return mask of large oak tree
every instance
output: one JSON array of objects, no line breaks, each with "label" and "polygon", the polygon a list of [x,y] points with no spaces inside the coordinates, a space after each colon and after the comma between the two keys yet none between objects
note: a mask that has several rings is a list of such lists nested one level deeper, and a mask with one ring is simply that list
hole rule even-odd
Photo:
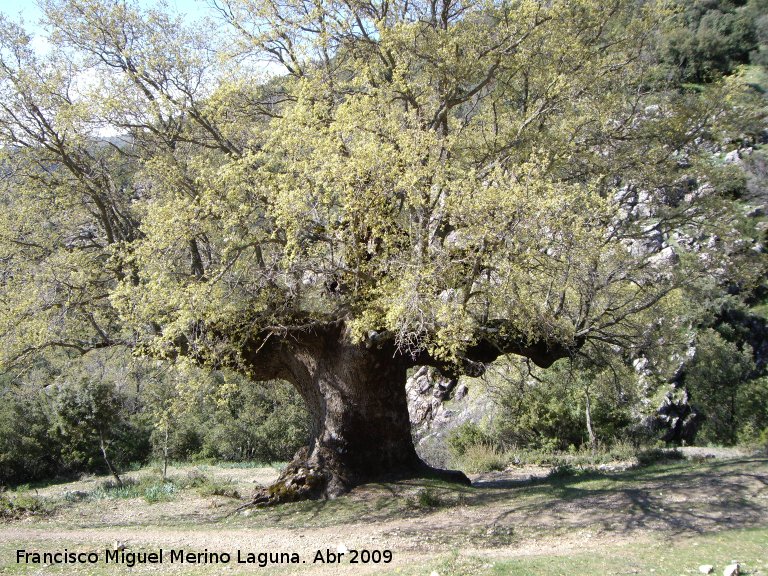
[{"label": "large oak tree", "polygon": [[[193,26],[160,10],[142,10],[127,0],[43,0],[48,50],[35,50],[33,40],[20,26],[3,18],[0,33],[0,135],[4,165],[0,236],[3,366],[9,369],[53,345],[81,353],[104,346],[128,345],[140,353],[238,370],[256,380],[283,379],[295,384],[311,413],[311,439],[264,498],[275,500],[336,495],[363,481],[393,475],[428,473],[412,445],[404,387],[408,368],[429,363],[447,374],[481,374],[485,364],[504,354],[519,354],[544,367],[594,341],[618,346],[638,342],[676,296],[675,288],[718,262],[701,244],[686,242],[713,226],[724,243],[731,226],[717,211],[717,192],[701,178],[709,169],[711,150],[701,151],[731,102],[727,84],[703,94],[666,90],[654,72],[653,43],[668,13],[652,2],[584,0],[370,0],[216,0],[211,23]],[[679,241],[672,252],[658,252],[673,229]]]}]

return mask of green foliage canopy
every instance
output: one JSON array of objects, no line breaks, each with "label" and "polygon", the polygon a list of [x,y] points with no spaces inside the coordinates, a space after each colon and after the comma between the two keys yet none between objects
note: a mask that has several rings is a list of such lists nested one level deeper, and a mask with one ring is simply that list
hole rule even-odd
[{"label": "green foliage canopy", "polygon": [[[648,311],[675,296],[675,286],[714,268],[730,274],[721,251],[679,242],[673,266],[645,248],[674,228],[681,239],[717,234],[724,246],[738,233],[714,190],[703,185],[714,170],[707,142],[721,137],[727,111],[740,101],[739,82],[721,82],[702,94],[668,91],[653,82],[655,31],[669,15],[661,5],[622,1],[386,2],[222,0],[217,15],[229,28],[212,35],[164,12],[114,0],[44,0],[50,52],[36,53],[29,35],[4,17],[0,23],[0,131],[4,170],[0,232],[2,365],[8,367],[50,345],[81,352],[122,342],[159,355],[180,353],[217,362],[234,362],[253,337],[278,338],[316,322],[344,322],[353,341],[369,342],[383,334],[393,337],[400,350],[427,361],[487,360],[502,352],[564,351],[591,339],[627,346],[647,330]],[[748,105],[738,111],[743,120],[754,112]],[[474,354],[483,342],[492,353]],[[108,127],[120,137],[100,137]]]},{"label": "green foliage canopy", "polygon": [[666,71],[683,82],[704,82],[711,81],[721,75],[732,73],[739,64],[753,63],[765,66],[768,61],[768,4],[763,0],[736,1],[728,0],[686,0],[678,2],[676,18],[661,39],[661,50],[662,60],[671,66]]}]

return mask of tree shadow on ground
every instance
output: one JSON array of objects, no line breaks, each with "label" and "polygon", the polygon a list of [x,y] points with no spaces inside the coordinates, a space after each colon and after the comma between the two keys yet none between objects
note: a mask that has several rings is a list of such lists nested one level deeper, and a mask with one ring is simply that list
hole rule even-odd
[{"label": "tree shadow on ground", "polygon": [[293,503],[257,512],[259,523],[298,528],[330,526],[345,523],[375,523],[406,521],[403,530],[422,533],[427,522],[435,534],[458,533],[482,529],[492,535],[497,531],[505,535],[513,532],[564,532],[583,530],[625,533],[640,530],[659,530],[674,534],[710,532],[727,525],[749,526],[764,525],[768,510],[765,492],[768,488],[768,458],[747,458],[699,464],[682,462],[632,469],[621,472],[576,472],[524,480],[510,479],[502,474],[490,479],[486,478],[468,487],[430,479],[419,479],[360,486],[349,495],[335,500]]},{"label": "tree shadow on ground", "polygon": [[[640,530],[661,530],[674,535],[687,533],[698,534],[734,525],[744,527],[765,525],[768,509],[765,493],[768,489],[768,458],[749,458],[694,466],[687,464],[677,464],[667,467],[655,466],[605,474],[593,472],[569,475],[560,475],[526,481],[484,481],[470,505],[502,508],[494,518],[496,524],[516,523],[539,528],[554,524],[564,530],[590,529],[605,532],[628,532]],[[547,506],[542,508],[542,501],[548,497]]]}]

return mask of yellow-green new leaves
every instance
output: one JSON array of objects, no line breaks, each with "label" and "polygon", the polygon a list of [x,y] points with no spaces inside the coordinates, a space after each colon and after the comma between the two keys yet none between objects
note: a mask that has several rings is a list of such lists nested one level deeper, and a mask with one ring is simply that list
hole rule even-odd
[{"label": "yellow-green new leaves", "polygon": [[[17,46],[27,65],[6,67],[3,88],[8,104],[0,126],[6,149],[25,145],[25,168],[7,189],[40,190],[67,200],[66,208],[56,205],[52,228],[63,239],[82,226],[93,238],[48,244],[32,264],[19,265],[7,290],[44,278],[39,291],[15,298],[5,321],[8,339],[44,342],[42,325],[13,331],[18,319],[36,317],[42,301],[83,316],[64,330],[81,343],[105,342],[125,327],[164,350],[187,345],[199,354],[238,356],[237,341],[257,333],[285,334],[288,328],[318,321],[343,321],[356,341],[385,330],[403,351],[454,361],[494,327],[503,340],[569,347],[591,338],[624,343],[687,274],[704,273],[710,263],[687,242],[717,207],[715,191],[701,185],[715,172],[705,143],[716,118],[732,125],[724,110],[735,102],[714,94],[667,92],[654,74],[652,46],[656,28],[669,15],[664,5],[624,1],[398,2],[227,0],[217,4],[231,34],[205,39],[170,16],[120,1],[45,2],[51,40],[74,67],[91,75],[77,98],[61,98],[74,73],[56,73],[33,57],[18,29],[4,32],[8,58]],[[25,241],[31,230],[13,227],[2,239],[2,253],[14,258],[14,242]],[[13,206],[27,220],[44,211],[42,202],[25,196]],[[122,134],[114,148],[97,140],[93,127],[106,123]],[[101,294],[91,319],[85,294]],[[77,287],[77,297],[68,296],[63,283]],[[58,326],[49,313],[45,326]]]}]

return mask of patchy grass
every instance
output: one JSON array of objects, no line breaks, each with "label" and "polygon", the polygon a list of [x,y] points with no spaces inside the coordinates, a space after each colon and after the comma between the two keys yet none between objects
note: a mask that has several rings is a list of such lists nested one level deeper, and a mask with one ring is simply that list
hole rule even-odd
[{"label": "patchy grass", "polygon": [[[593,576],[597,574],[607,576],[632,574],[681,576],[699,574],[698,565],[713,564],[715,574],[722,574],[723,569],[734,560],[739,563],[743,576],[768,576],[768,558],[765,554],[765,545],[768,540],[768,528],[751,528],[679,538],[662,534],[634,542],[603,543],[599,546],[586,546],[590,550],[576,549],[531,551],[522,555],[512,554],[506,556],[495,551],[468,550],[449,541],[443,542],[443,548],[450,551],[418,557],[409,557],[406,562],[394,562],[390,565],[370,566],[350,565],[347,558],[334,568],[312,565],[312,555],[307,556],[307,566],[257,568],[257,573],[266,575],[357,573],[384,575],[425,576],[436,573],[442,576]],[[129,568],[100,563],[92,566],[62,565],[47,567],[43,573],[103,575],[148,572],[147,567]],[[233,562],[225,566],[166,566],[167,571],[177,575],[254,573],[254,569]],[[86,542],[60,540],[46,544],[46,549],[93,550]],[[26,566],[0,562],[0,574],[30,574],[37,573]],[[15,557],[16,543],[8,542],[0,544],[0,559]]]},{"label": "patchy grass", "polygon": [[[52,515],[22,517],[0,521],[0,574],[128,574],[127,568],[112,565],[35,567],[15,564],[15,548],[46,551],[58,549],[103,551],[117,540],[126,542],[131,551],[153,551],[161,547],[200,551],[297,551],[307,564],[258,568],[232,563],[226,566],[136,566],[131,574],[153,571],[181,574],[276,574],[342,575],[385,574],[459,576],[469,575],[632,574],[695,575],[700,564],[713,564],[718,575],[730,560],[740,561],[744,574],[767,576],[765,551],[768,533],[768,458],[742,458],[738,459],[660,460],[648,466],[624,470],[564,468],[548,476],[520,478],[508,472],[487,473],[470,488],[433,479],[363,485],[344,497],[331,501],[303,502],[231,514],[239,504],[220,492],[246,486],[262,472],[243,470],[241,476],[232,477],[232,470],[210,466],[174,471],[171,484],[176,488],[172,498],[151,504],[143,497],[64,500],[60,494],[83,485],[59,485],[56,493],[34,497],[58,505]],[[391,550],[395,558],[391,564],[350,565],[348,556],[340,565],[313,564],[316,551],[338,550],[341,545],[348,549]],[[156,485],[157,477],[140,471],[130,489]],[[104,488],[102,479],[89,484]]]},{"label": "patchy grass", "polygon": [[165,502],[174,499],[179,489],[174,482],[151,476],[140,480],[124,479],[122,487],[110,480],[104,482],[97,488],[85,496],[91,500],[107,499],[121,499],[142,498],[149,503]]},{"label": "patchy grass", "polygon": [[651,575],[688,575],[699,574],[698,567],[705,564],[714,565],[713,574],[722,574],[724,568],[735,560],[739,563],[742,575],[768,576],[768,558],[765,554],[765,548],[768,537],[768,529],[735,529],[726,533],[681,539],[669,539],[657,538],[634,544],[607,545],[595,551],[583,552],[570,550],[566,553],[535,554],[511,559],[499,559],[493,555],[465,555],[456,550],[438,560],[404,570],[392,572],[406,576],[436,572],[441,576],[531,576],[548,575],[579,576],[640,574]]},{"label": "patchy grass", "polygon": [[503,470],[509,462],[509,456],[505,454],[493,445],[485,444],[475,444],[468,447],[460,457],[459,468],[469,473],[477,473]]},{"label": "patchy grass", "polygon": [[13,493],[9,494],[0,493],[0,520],[5,520],[7,521],[36,516],[46,516],[51,514],[55,508],[55,503],[43,499],[36,495],[31,494],[28,490],[18,490]]},{"label": "patchy grass", "polygon": [[768,575],[768,560],[765,555],[765,546],[768,541],[768,529],[735,530],[725,533],[685,539],[681,541],[674,539],[656,539],[640,544],[613,546],[595,553],[575,553],[541,556],[497,562],[489,573],[501,575],[546,574],[567,574],[571,576],[602,574],[661,574],[670,575],[698,573],[698,566],[709,563],[715,567],[714,574],[722,574],[723,569],[735,559],[741,564],[742,574]]}]

